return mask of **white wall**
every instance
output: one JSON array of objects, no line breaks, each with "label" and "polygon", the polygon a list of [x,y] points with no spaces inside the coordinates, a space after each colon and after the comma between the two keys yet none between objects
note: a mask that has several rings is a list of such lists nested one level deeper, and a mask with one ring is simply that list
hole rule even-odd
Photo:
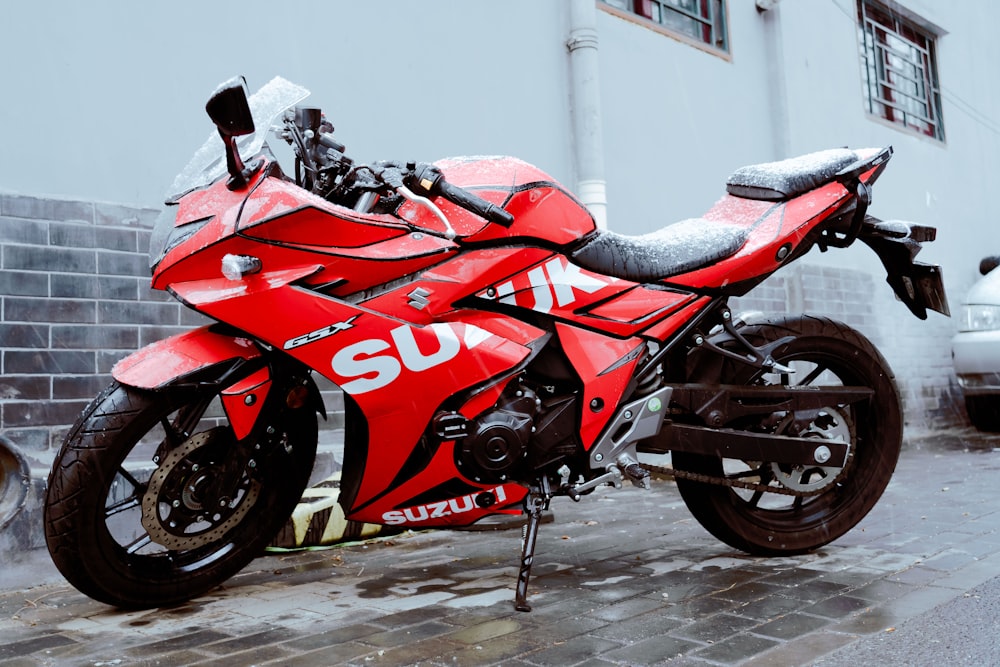
[{"label": "white wall", "polygon": [[609,203],[609,228],[636,233],[652,231],[677,220],[700,215],[723,194],[726,177],[740,165],[773,159],[773,132],[762,90],[767,86],[760,21],[752,2],[729,2],[732,62],[698,49],[633,22],[605,12],[599,12],[602,100]]},{"label": "white wall", "polygon": [[292,3],[263,2],[143,3],[121,0],[81,3],[68,0],[32,0],[5,4],[0,61],[0,190],[33,195],[54,195],[157,207],[173,176],[213,129],[203,110],[205,100],[219,81],[244,73],[252,90],[279,74],[314,91],[310,103],[324,107],[353,156],[359,160],[398,159],[431,160],[454,154],[515,154],[569,180],[571,168],[565,8],[561,2],[440,0],[418,3],[393,0],[362,2],[303,0]]}]

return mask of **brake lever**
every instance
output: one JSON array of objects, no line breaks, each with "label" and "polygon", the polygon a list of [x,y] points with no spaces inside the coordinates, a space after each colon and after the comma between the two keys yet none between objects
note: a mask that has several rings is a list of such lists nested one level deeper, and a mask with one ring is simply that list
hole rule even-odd
[{"label": "brake lever", "polygon": [[403,184],[401,183],[393,189],[404,198],[418,205],[423,206],[432,212],[441,222],[445,228],[445,237],[450,240],[454,240],[457,235],[453,227],[448,219],[438,206],[429,199],[414,193]]},{"label": "brake lever", "polygon": [[[372,172],[377,178],[390,187],[403,198],[427,209],[441,222],[445,229],[445,236],[448,240],[452,240],[458,236],[450,221],[440,208],[428,198],[415,193],[407,187],[404,181],[404,170],[396,163],[388,162],[370,166]],[[407,169],[406,174],[411,170]]]}]

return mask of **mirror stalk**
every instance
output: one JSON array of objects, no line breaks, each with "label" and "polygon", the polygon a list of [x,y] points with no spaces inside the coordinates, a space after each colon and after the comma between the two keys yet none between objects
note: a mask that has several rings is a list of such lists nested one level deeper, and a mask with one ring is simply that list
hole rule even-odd
[{"label": "mirror stalk", "polygon": [[227,170],[231,177],[227,183],[228,189],[232,191],[238,190],[246,187],[248,174],[239,153],[234,137],[225,133],[220,130],[220,135],[225,146],[227,162]]}]

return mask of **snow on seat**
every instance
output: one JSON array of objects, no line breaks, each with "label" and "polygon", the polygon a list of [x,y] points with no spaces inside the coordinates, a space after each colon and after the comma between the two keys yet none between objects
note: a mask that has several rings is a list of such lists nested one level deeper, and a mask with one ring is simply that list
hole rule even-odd
[{"label": "snow on seat", "polygon": [[749,233],[747,228],[698,218],[684,220],[667,226],[655,232],[639,236],[630,236],[604,230],[600,230],[572,254],[573,261],[583,268],[607,275],[636,282],[652,282],[671,276],[695,270],[734,254],[744,243]]},{"label": "snow on seat", "polygon": [[830,149],[780,161],[753,165],[742,167],[734,172],[727,181],[727,190],[731,195],[756,200],[779,201],[790,199],[831,181],[842,169],[858,161],[859,157],[854,151],[847,149]]}]

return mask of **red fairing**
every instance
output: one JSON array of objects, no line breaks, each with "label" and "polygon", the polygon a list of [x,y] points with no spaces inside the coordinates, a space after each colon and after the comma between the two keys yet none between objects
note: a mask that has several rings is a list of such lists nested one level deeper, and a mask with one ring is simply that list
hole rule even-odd
[{"label": "red fairing", "polygon": [[264,180],[247,201],[240,215],[239,233],[260,241],[307,248],[362,248],[408,234],[410,230],[398,219],[389,215],[365,214],[337,205],[304,191],[291,183],[273,178]]},{"label": "red fairing", "polygon": [[[423,328],[385,321],[373,323],[363,334],[359,332],[354,341],[340,347],[332,355],[328,376],[355,399],[369,421],[369,444],[379,464],[368,469],[359,492],[356,505],[363,505],[384,491],[399,473],[411,452],[411,447],[402,444],[417,442],[427,426],[426,421],[415,419],[415,415],[430,415],[453,394],[476,384],[483,379],[507,374],[528,356],[529,350],[525,347],[472,324],[456,323],[436,323]],[[461,477],[451,458],[441,459],[448,479]],[[428,479],[435,485],[444,480]]]},{"label": "red fairing", "polygon": [[[350,516],[355,520],[373,522],[388,525],[404,525],[416,528],[469,525],[487,516],[499,513],[521,513],[520,505],[529,491],[525,487],[511,483],[493,485],[456,497],[449,497],[424,503],[412,504],[407,503],[424,489],[428,482],[433,482],[435,478],[429,475],[419,480],[414,480],[399,487],[385,498],[385,507],[395,507],[381,512],[373,506]],[[493,504],[486,508],[480,507],[475,503],[484,493],[495,499]],[[431,468],[438,461],[447,461],[452,455],[449,447],[443,447]],[[445,474],[436,478],[441,484],[451,481]],[[511,512],[506,510],[511,507],[518,508]]]},{"label": "red fairing", "polygon": [[541,313],[571,319],[577,309],[600,301],[633,285],[612,277],[599,275],[576,266],[563,256],[552,253],[532,266],[478,293],[479,298],[493,299],[503,304],[529,309]]},{"label": "red fairing", "polygon": [[754,229],[747,243],[735,254],[703,269],[689,272],[669,279],[669,283],[700,288],[719,288],[772,273],[782,264],[777,258],[778,249],[787,244],[794,248],[844,200],[847,191],[836,182],[786,202],[778,203],[752,200],[726,195],[721,199],[702,217],[706,220],[743,226]]},{"label": "red fairing", "polygon": [[580,435],[584,448],[589,449],[615,412],[612,406],[618,405],[624,391],[633,375],[637,362],[642,358],[645,347],[645,342],[638,338],[619,340],[598,333],[557,323],[556,329],[561,343],[583,381],[584,390],[583,413]]},{"label": "red fairing", "polygon": [[[707,221],[742,226],[752,230],[748,240],[738,252],[707,267],[667,279],[670,284],[688,286],[699,290],[725,287],[730,284],[759,278],[775,272],[782,264],[778,251],[783,248],[793,251],[836,210],[850,200],[852,196],[840,182],[831,182],[783,202],[760,201],[725,194],[702,218]],[[873,183],[882,170],[875,168],[861,174],[860,179],[866,183]],[[859,149],[858,156],[870,157],[875,151]]]},{"label": "red fairing", "polygon": [[[393,216],[360,214],[311,195],[288,183],[273,177],[257,181],[250,197],[236,198],[221,181],[203,191],[195,191],[181,200],[177,218],[178,226],[209,218],[208,222],[190,237],[167,253],[154,272],[153,287],[181,293],[180,283],[222,280],[220,267],[224,255],[258,255],[264,252],[262,275],[248,275],[246,289],[267,288],[263,274],[275,276],[292,267],[315,267],[313,280],[321,285],[341,281],[347,294],[389,281],[403,273],[412,272],[439,262],[442,256],[457,250],[457,244],[435,236],[411,232]],[[213,202],[215,215],[207,215]]]},{"label": "red fairing", "polygon": [[658,339],[665,337],[654,334],[654,327],[685,307],[696,300],[696,295],[684,292],[656,289],[636,285],[623,291],[606,301],[595,304],[579,313],[579,320],[620,336],[634,336],[641,332]]},{"label": "red fairing", "polygon": [[221,400],[235,435],[238,440],[248,437],[264,403],[271,386],[270,368],[265,367],[258,370],[246,378],[225,389],[221,393]]}]

